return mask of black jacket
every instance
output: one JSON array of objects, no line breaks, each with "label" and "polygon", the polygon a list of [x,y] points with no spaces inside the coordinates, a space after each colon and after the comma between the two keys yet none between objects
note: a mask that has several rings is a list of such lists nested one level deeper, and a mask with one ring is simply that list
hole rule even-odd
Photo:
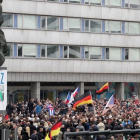
[{"label": "black jacket", "polygon": [[7,114],[10,115],[13,113],[14,107],[12,105],[8,104],[6,108]]},{"label": "black jacket", "polygon": [[32,140],[39,140],[37,135],[33,134],[32,134],[30,138]]},{"label": "black jacket", "polygon": [[32,135],[34,130],[36,130],[36,127],[32,124],[28,127],[30,127],[30,135]]},{"label": "black jacket", "polygon": [[46,131],[44,127],[42,126],[38,126],[37,128],[37,132],[39,132],[40,128],[43,128],[43,135],[45,138],[46,132]]},{"label": "black jacket", "polygon": [[28,103],[29,111],[32,111],[34,109],[34,105],[33,102],[29,101],[31,102]]},{"label": "black jacket", "polygon": [[45,138],[43,134],[43,132],[39,132],[38,134],[37,132],[38,139],[41,140]]}]

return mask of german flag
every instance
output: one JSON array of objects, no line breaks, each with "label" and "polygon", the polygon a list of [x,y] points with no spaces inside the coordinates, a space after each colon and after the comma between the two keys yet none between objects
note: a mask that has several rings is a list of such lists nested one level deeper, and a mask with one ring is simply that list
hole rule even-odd
[{"label": "german flag", "polygon": [[104,86],[97,91],[96,92],[97,94],[101,94],[108,91],[108,86],[109,88],[108,81]]},{"label": "german flag", "polygon": [[85,94],[81,95],[78,99],[74,101],[73,105],[73,109],[74,109],[79,106],[86,104],[90,104],[93,103],[91,93],[90,91]]},{"label": "german flag", "polygon": [[[52,139],[52,137],[56,136],[60,133],[60,129],[62,124],[62,117],[57,123],[52,126],[50,133],[50,139]],[[48,138],[48,140],[49,140],[49,139]]]},{"label": "german flag", "polygon": [[51,140],[49,136],[49,133],[47,133],[47,137],[46,135],[45,140]]}]

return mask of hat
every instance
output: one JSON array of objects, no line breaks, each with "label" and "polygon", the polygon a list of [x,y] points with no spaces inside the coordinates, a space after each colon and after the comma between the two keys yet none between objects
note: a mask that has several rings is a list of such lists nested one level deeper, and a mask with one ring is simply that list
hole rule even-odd
[{"label": "hat", "polygon": [[99,131],[104,131],[105,129],[105,125],[102,123],[100,123],[97,125],[99,129]]}]

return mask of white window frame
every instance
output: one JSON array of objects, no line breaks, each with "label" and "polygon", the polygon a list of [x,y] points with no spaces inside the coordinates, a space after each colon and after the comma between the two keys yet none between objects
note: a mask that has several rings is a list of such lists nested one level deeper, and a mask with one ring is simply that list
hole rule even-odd
[{"label": "white window frame", "polygon": [[[60,31],[60,17],[54,16],[46,16],[46,26],[45,24],[46,28],[45,29],[52,31]],[[59,25],[58,30],[50,29],[48,29],[47,24],[47,18],[50,17],[58,18],[58,27]]]},{"label": "white window frame", "polygon": [[[132,35],[140,35],[140,23],[138,22],[128,22],[129,30],[129,34]],[[139,34],[134,34],[130,33],[130,23],[138,23],[139,25]]]},{"label": "white window frame", "polygon": [[[105,47],[105,60],[120,61],[122,61],[122,48],[118,47]],[[110,59],[110,49],[109,52],[109,59],[106,59],[106,48],[110,48],[108,49],[113,48],[119,48],[120,50],[120,55],[121,53],[120,58],[120,60],[115,60],[117,59],[114,60]]]},{"label": "white window frame", "polygon": [[[111,21],[113,20],[109,21],[109,33],[114,34],[122,34],[122,21]],[[120,22],[120,25],[121,33],[111,33],[111,22]]]},{"label": "white window frame", "polygon": [[[22,28],[25,29],[29,29],[36,30],[37,28],[37,16],[33,15],[22,15]],[[36,25],[35,29],[33,28],[24,28],[23,25],[24,20],[24,16],[35,16],[35,27]]]},{"label": "white window frame", "polygon": [[[136,9],[140,9],[140,8],[134,8],[130,7],[130,0],[129,1],[129,8]],[[139,1],[139,7],[140,5],[140,0]]]},{"label": "white window frame", "polygon": [[[89,27],[89,31],[85,31],[85,32],[96,33],[102,33],[102,20],[93,19],[89,19]],[[90,27],[90,22],[92,21],[100,21],[101,23],[101,31],[99,32],[91,32]],[[84,19],[87,20],[88,20],[88,19]]]},{"label": "white window frame", "polygon": [[51,47],[52,46],[58,46],[58,58],[54,58],[50,57],[47,56],[47,46],[50,46],[48,45],[46,45],[46,58],[51,59],[59,59],[60,57],[60,46],[58,45],[50,44]]},{"label": "white window frame", "polygon": [[[72,45],[68,46],[68,59],[81,59],[81,46],[77,46]],[[69,53],[70,55],[69,51],[69,47],[71,46],[78,47],[80,47],[80,58],[69,58]]]},{"label": "white window frame", "polygon": [[30,45],[35,45],[36,47],[36,56],[34,57],[25,57],[24,54],[24,48],[23,50],[24,45],[28,45],[26,44],[22,44],[22,57],[27,58],[37,58],[37,45],[36,44],[32,44]]},{"label": "white window frame", "polygon": [[[63,59],[69,59],[69,46],[63,46]],[[64,47],[67,47],[67,58],[64,58]]]}]

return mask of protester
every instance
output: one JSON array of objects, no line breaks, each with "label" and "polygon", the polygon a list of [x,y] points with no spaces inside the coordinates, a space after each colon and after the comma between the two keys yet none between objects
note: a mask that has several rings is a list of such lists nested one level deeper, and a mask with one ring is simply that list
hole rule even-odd
[{"label": "protester", "polygon": [[[140,103],[136,103],[133,99],[129,99],[125,101],[117,99],[114,100],[115,104],[112,108],[108,109],[107,113],[103,113],[103,109],[104,109],[107,103],[107,99],[93,100],[93,104],[83,105],[79,107],[74,110],[70,107],[64,101],[57,99],[53,102],[48,99],[39,101],[38,99],[36,100],[31,99],[29,102],[23,103],[25,102],[20,102],[15,105],[10,102],[7,106],[6,109],[9,118],[1,121],[0,128],[5,128],[10,130],[10,139],[13,140],[14,138],[14,130],[17,129],[18,133],[19,140],[29,139],[34,140],[40,140],[44,139],[47,133],[46,132],[50,131],[51,127],[62,118],[62,125],[60,130],[60,134],[54,139],[59,140],[63,140],[65,132],[69,132],[90,131],[98,131],[111,130],[134,129],[140,129]],[[91,137],[88,139],[99,140],[103,140],[107,138],[103,135],[96,137]],[[50,106],[53,107],[54,114],[50,117],[49,108]],[[111,140],[116,139],[123,137],[118,135],[110,137]],[[72,139],[82,139],[79,137],[73,136]],[[133,136],[137,135],[139,133],[133,133]],[[85,140],[84,137],[81,138]]]}]

